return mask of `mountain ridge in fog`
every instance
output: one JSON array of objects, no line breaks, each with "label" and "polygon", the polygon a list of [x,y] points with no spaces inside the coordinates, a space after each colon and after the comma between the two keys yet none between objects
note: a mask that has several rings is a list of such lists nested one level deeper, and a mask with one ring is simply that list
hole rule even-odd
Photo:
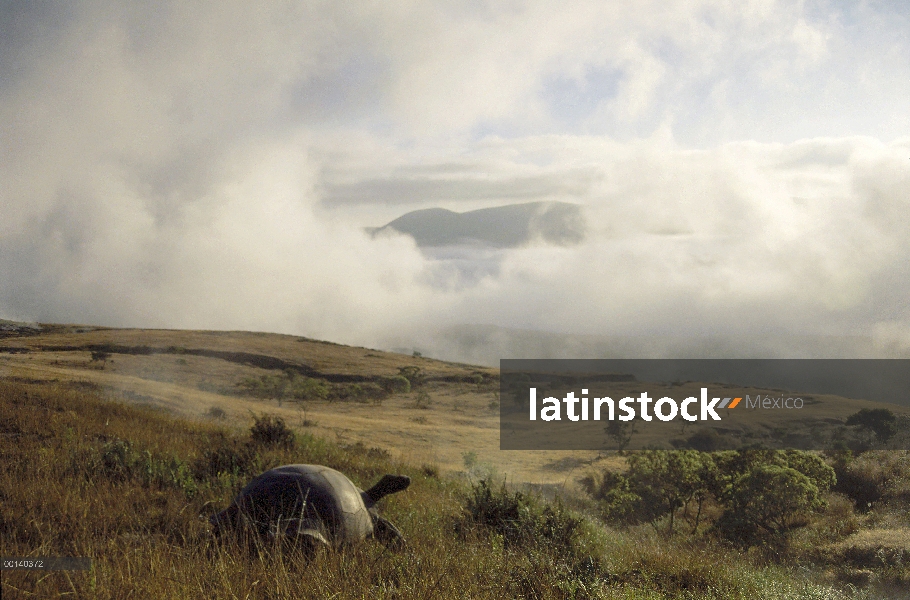
[{"label": "mountain ridge in fog", "polygon": [[585,238],[585,220],[580,205],[553,201],[521,203],[481,209],[460,213],[441,208],[420,209],[405,214],[381,227],[366,229],[374,237],[389,232],[396,232],[411,236],[420,247],[433,247],[463,245],[476,245],[500,248],[513,248],[523,246],[538,240],[554,245],[567,246],[578,244]]}]

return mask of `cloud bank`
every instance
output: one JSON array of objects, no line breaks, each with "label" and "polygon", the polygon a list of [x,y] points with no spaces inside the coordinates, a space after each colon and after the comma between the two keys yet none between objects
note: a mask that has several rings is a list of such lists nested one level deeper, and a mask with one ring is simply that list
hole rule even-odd
[{"label": "cloud bank", "polygon": [[[858,336],[872,341],[857,353],[910,353],[910,35],[910,21],[898,3],[754,2],[576,2],[566,6],[530,2],[474,3],[230,3],[202,6],[165,2],[138,8],[103,2],[3,3],[0,12],[0,318],[123,326],[267,330],[377,347],[418,347],[450,358],[491,357],[452,335],[453,327],[480,325],[491,331],[553,332],[577,340],[566,346],[580,357],[610,351],[576,336],[633,339],[747,338],[757,354],[769,352],[762,336]],[[560,201],[582,205],[589,226],[584,242],[571,248],[536,244],[509,250],[461,250],[425,255],[404,235],[372,240],[363,232],[417,208],[441,207],[459,212],[526,201]],[[524,346],[501,342],[501,352],[540,355],[539,338],[530,337]]]}]

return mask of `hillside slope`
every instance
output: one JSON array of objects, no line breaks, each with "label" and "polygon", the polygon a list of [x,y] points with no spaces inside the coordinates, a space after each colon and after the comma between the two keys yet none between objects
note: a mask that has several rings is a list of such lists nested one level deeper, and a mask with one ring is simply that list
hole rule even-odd
[{"label": "hillside slope", "polygon": [[[497,469],[520,481],[559,482],[566,476],[548,466],[570,458],[580,461],[594,459],[598,453],[542,452],[503,452],[499,450],[498,370],[278,334],[242,332],[118,329],[76,325],[22,324],[0,331],[0,376],[43,381],[78,382],[97,386],[106,397],[160,408],[184,417],[207,420],[212,413],[222,415],[225,423],[240,428],[249,426],[251,415],[267,412],[283,416],[293,427],[347,443],[360,443],[383,448],[400,458],[436,464],[445,472],[464,469],[464,453],[473,453],[477,464]],[[289,373],[295,377],[321,381],[340,395],[361,388],[365,393],[335,400],[316,397],[300,400],[287,396],[281,401],[267,390],[243,388],[245,382],[288,378]],[[399,375],[402,369],[418,369],[428,400],[417,409],[418,389],[379,400],[368,396],[378,381]]]},{"label": "hillside slope", "polygon": [[[909,551],[907,527],[883,527],[884,513],[863,519],[872,527],[854,533],[860,521],[842,504],[828,512],[783,562],[757,552],[741,556],[709,534],[669,536],[647,525],[614,529],[561,503],[545,504],[526,493],[440,476],[432,464],[397,460],[379,447],[329,441],[303,433],[277,445],[254,429],[230,431],[218,424],[186,421],[156,410],[109,401],[99,387],[82,381],[16,381],[0,379],[0,517],[0,542],[5,557],[84,557],[91,560],[91,571],[5,571],[1,581],[3,598],[59,597],[126,598],[457,598],[576,598],[716,600],[761,598],[767,600],[860,600],[868,598],[905,598],[900,589],[909,580],[899,558]],[[274,466],[295,462],[325,464],[346,474],[363,488],[388,472],[407,474],[413,481],[408,490],[380,501],[380,510],[399,527],[410,544],[401,552],[392,552],[371,541],[342,552],[304,556],[296,547],[276,547],[266,542],[215,542],[206,518],[224,508],[252,476]],[[891,582],[870,595],[834,585],[834,579],[867,583],[880,572]],[[894,565],[881,565],[879,555],[895,558]]]}]

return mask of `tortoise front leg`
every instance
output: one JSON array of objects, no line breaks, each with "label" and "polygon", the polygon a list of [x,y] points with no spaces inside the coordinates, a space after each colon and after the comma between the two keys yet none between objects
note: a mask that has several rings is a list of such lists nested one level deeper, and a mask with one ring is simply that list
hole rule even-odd
[{"label": "tortoise front leg", "polygon": [[406,546],[406,542],[400,531],[388,520],[383,517],[374,515],[374,537],[388,548],[396,550],[400,549]]}]

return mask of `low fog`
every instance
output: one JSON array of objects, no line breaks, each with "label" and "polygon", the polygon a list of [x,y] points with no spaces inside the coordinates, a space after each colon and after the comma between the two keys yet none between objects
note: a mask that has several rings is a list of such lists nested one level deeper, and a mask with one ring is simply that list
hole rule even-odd
[{"label": "low fog", "polygon": [[[104,2],[0,3],[0,319],[133,327],[260,330],[489,364],[501,358],[635,356],[910,356],[910,21],[901,5],[763,2],[670,2],[482,3],[463,10],[444,3],[220,3],[204,6],[162,2],[139,9]],[[462,212],[529,202],[577,204],[584,218],[584,237],[570,244],[553,244],[542,236],[515,247],[460,246],[421,249],[409,235],[366,233],[416,209],[438,208]]]}]

